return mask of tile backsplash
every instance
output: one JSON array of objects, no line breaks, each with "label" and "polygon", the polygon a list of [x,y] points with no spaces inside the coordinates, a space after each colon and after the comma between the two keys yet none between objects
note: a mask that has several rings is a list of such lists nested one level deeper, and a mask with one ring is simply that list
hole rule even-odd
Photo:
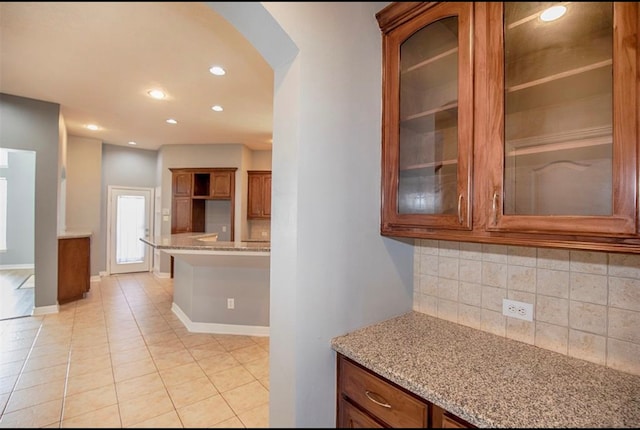
[{"label": "tile backsplash", "polygon": [[[470,243],[432,240],[416,240],[414,255],[414,289],[413,310],[426,314],[629,373],[640,375],[640,255]],[[502,302],[504,298],[533,304],[534,318],[531,322],[504,316],[502,312]]]},{"label": "tile backsplash", "polygon": [[249,240],[263,240],[270,241],[270,220],[248,220],[249,234]]}]

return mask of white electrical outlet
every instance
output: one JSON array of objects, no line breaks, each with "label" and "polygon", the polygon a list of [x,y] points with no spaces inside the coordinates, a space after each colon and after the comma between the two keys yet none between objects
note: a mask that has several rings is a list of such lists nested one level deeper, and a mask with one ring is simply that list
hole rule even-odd
[{"label": "white electrical outlet", "polygon": [[503,299],[503,309],[502,311],[503,315],[524,320],[529,321],[533,321],[533,305],[529,303],[521,302],[505,299]]},{"label": "white electrical outlet", "polygon": [[235,307],[234,298],[228,298],[227,301],[227,309],[234,309]]}]

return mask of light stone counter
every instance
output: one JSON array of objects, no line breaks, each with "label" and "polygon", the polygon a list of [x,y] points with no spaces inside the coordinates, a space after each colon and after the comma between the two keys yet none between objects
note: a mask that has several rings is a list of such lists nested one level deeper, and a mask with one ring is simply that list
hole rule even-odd
[{"label": "light stone counter", "polygon": [[148,239],[139,239],[145,243],[174,257],[173,303],[172,310],[190,332],[265,336],[269,334],[270,261],[270,242],[240,242],[216,241],[215,234],[197,233],[182,233]]},{"label": "light stone counter", "polygon": [[414,393],[479,427],[523,428],[540,427],[627,427],[640,428],[640,377],[502,337],[412,311],[408,313],[333,339],[331,345],[333,349]]}]

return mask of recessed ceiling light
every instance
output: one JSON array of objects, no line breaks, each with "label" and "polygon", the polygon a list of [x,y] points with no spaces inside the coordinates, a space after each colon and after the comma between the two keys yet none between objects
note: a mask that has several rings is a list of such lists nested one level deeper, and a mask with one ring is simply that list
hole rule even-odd
[{"label": "recessed ceiling light", "polygon": [[147,91],[150,97],[157,99],[164,99],[166,96],[164,92],[160,90],[156,89],[155,89]]},{"label": "recessed ceiling light", "polygon": [[93,124],[88,124],[90,125],[86,125],[86,128],[91,129],[89,130],[95,131],[99,129],[99,127],[98,126]]},{"label": "recessed ceiling light", "polygon": [[567,8],[564,6],[553,6],[543,11],[540,16],[541,20],[546,22],[553,21],[563,16],[566,12]]},{"label": "recessed ceiling light", "polygon": [[177,124],[177,121],[175,119],[169,118],[171,119],[167,119],[166,122],[170,124]]},{"label": "recessed ceiling light", "polygon": [[138,144],[134,141],[129,141],[128,144],[132,145],[136,145]]},{"label": "recessed ceiling light", "polygon": [[216,105],[215,105],[210,108],[213,110],[219,112],[223,111],[223,110],[222,106]]},{"label": "recessed ceiling light", "polygon": [[210,73],[215,74],[213,75],[221,76],[226,74],[226,72],[222,67],[218,66],[214,66],[209,69]]}]

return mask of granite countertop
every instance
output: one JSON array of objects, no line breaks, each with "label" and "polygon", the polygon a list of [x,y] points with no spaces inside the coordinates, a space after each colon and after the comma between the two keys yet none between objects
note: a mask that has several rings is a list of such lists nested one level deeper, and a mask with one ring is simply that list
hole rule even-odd
[{"label": "granite countertop", "polygon": [[213,234],[203,233],[181,233],[147,239],[143,238],[139,239],[149,245],[161,250],[182,250],[205,251],[243,251],[270,252],[270,242],[260,241],[262,242],[244,241],[216,241]]},{"label": "granite countertop", "polygon": [[468,327],[413,311],[332,339],[331,345],[333,349],[423,398],[480,427],[520,428],[525,427],[640,427],[640,377]]}]

